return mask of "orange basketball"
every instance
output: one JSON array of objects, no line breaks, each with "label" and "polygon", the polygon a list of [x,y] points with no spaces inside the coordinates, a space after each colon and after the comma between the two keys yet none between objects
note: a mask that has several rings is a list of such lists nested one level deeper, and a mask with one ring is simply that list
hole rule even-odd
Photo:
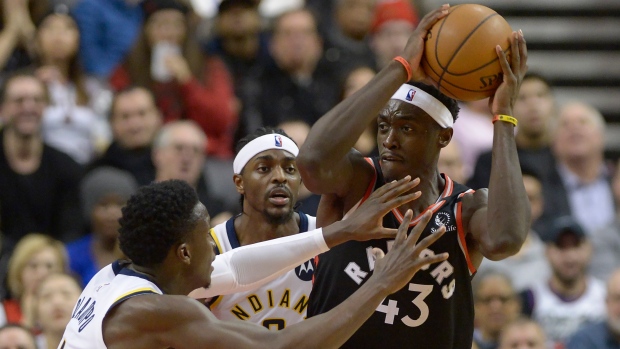
[{"label": "orange basketball", "polygon": [[422,61],[422,66],[426,73],[436,84],[440,91],[450,97],[464,101],[471,101],[483,99],[492,95],[501,82],[501,68],[495,48],[498,43],[504,51],[509,54],[511,28],[504,18],[488,7],[475,4],[464,4],[450,7],[449,14],[437,22],[430,30],[425,45],[425,51]]}]

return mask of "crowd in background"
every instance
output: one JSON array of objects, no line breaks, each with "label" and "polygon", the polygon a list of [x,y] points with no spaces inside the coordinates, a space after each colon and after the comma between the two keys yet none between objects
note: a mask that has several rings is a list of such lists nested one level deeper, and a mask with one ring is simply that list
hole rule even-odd
[{"label": "crowd in background", "polygon": [[[262,125],[280,127],[301,146],[312,124],[340,101],[362,87],[400,52],[419,21],[415,0],[312,0],[300,1],[231,0],[200,2],[200,11],[188,0],[2,0],[0,8],[0,275],[0,344],[7,333],[23,337],[29,348],[56,348],[81,289],[99,269],[122,256],[116,237],[123,204],[141,186],[158,180],[181,179],[194,186],[214,225],[240,212],[239,197],[231,177],[235,142]],[[524,80],[513,111],[519,123],[515,141],[532,212],[531,231],[520,253],[500,262],[484,261],[473,281],[476,323],[474,348],[517,348],[520,342],[530,343],[530,348],[620,348],[620,209],[620,164],[604,157],[605,118],[594,107],[580,100],[557,105],[552,87],[543,76],[531,71]],[[476,189],[488,187],[492,158],[493,129],[487,100],[462,103],[452,142],[440,153],[439,168],[453,179]],[[370,124],[355,146],[363,155],[376,156],[376,125]],[[319,198],[302,187],[299,210],[315,216]]]}]

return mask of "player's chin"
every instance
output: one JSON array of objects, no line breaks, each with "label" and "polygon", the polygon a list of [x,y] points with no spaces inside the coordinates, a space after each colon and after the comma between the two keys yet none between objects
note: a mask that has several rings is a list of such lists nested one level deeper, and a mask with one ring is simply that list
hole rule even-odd
[{"label": "player's chin", "polygon": [[399,180],[403,178],[407,175],[404,170],[404,167],[402,162],[387,161],[383,161],[381,167],[385,182],[389,183],[394,180]]}]

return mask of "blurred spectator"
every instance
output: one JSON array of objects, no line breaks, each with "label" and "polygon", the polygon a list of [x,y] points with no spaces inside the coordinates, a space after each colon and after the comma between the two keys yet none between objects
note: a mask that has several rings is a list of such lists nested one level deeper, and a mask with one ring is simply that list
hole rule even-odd
[{"label": "blurred spectator", "polygon": [[45,235],[32,233],[27,235],[18,242],[9,261],[7,282],[10,293],[10,298],[4,299],[2,303],[7,323],[18,323],[32,328],[34,324],[33,316],[34,294],[41,280],[51,273],[67,271],[67,256],[64,244]]},{"label": "blurred spectator", "polygon": [[9,324],[0,327],[0,349],[38,349],[36,343],[35,338],[31,332],[27,328],[17,324]]},{"label": "blurred spectator", "polygon": [[106,79],[127,55],[138,36],[143,20],[143,11],[139,5],[142,0],[81,0],[75,6],[73,11],[80,30],[80,53],[86,72],[99,78]]},{"label": "blurred spectator", "polygon": [[375,10],[374,17],[370,31],[370,45],[376,57],[378,69],[382,69],[397,56],[401,55],[404,48],[408,40],[418,24],[419,18],[416,11],[408,0],[379,0]]},{"label": "blurred spectator", "polygon": [[0,8],[0,19],[1,23],[0,42],[0,70],[3,74],[24,68],[31,64],[34,53],[34,46],[35,22],[39,21],[41,16],[48,10],[49,4],[48,0],[2,0]]},{"label": "blurred spectator", "polygon": [[559,217],[554,221],[549,232],[545,234],[547,246],[545,252],[552,271],[550,279],[540,280],[524,293],[524,313],[530,315],[541,324],[550,342],[561,346],[581,325],[601,320],[605,313],[604,303],[605,289],[603,282],[590,276],[587,271],[592,253],[592,247],[584,230],[571,216]]},{"label": "blurred spectator", "polygon": [[549,349],[546,345],[546,338],[545,333],[540,324],[533,320],[525,318],[518,318],[504,327],[501,333],[499,345],[498,349]]},{"label": "blurred spectator", "polygon": [[342,75],[350,66],[363,64],[375,68],[376,64],[374,54],[370,47],[368,35],[370,31],[374,16],[376,4],[377,0],[339,0],[334,2],[333,25],[327,32],[323,33],[325,40],[325,58],[331,63],[336,65],[338,74]]},{"label": "blurred spectator", "polygon": [[62,273],[55,273],[49,275],[41,281],[35,294],[35,319],[38,327],[42,333],[36,337],[38,349],[49,349],[58,348],[63,336],[65,328],[71,319],[73,309],[80,296],[82,289],[77,280],[68,274]]},{"label": "blurred spectator", "polygon": [[103,155],[93,163],[91,167],[110,166],[130,172],[134,177],[139,185],[147,185],[155,179],[155,170],[151,157],[151,147],[156,134],[162,125],[162,117],[155,104],[154,98],[150,91],[142,87],[130,87],[116,93],[112,102],[110,120],[113,136],[113,141]]},{"label": "blurred spectator", "polygon": [[63,5],[58,5],[44,17],[37,25],[36,39],[39,67],[37,71],[37,76],[46,83],[50,94],[51,104],[45,111],[43,119],[43,128],[44,138],[48,144],[66,153],[79,163],[85,165],[93,159],[96,153],[109,143],[110,135],[109,127],[105,117],[111,96],[109,91],[105,90],[96,79],[86,77],[78,58],[79,38],[80,34],[77,25],[74,20],[68,13],[68,8]]},{"label": "blurred spectator", "polygon": [[[352,69],[346,76],[344,80],[342,96],[343,99],[348,97],[356,92],[363,87],[376,75],[376,71],[370,67],[362,65]],[[355,149],[366,156],[371,156],[378,155],[376,138],[377,132],[377,125],[376,121],[372,121],[362,134],[354,146]]]},{"label": "blurred spectator", "polygon": [[[212,222],[223,222],[232,216],[222,199],[212,194],[210,179],[204,170],[206,158],[204,151],[207,138],[201,128],[192,121],[175,121],[163,126],[156,138],[153,147],[153,160],[156,170],[156,181],[161,181],[173,179],[180,179],[185,181],[196,189],[199,199],[206,207]],[[218,217],[221,213],[224,216]]]},{"label": "blurred spectator", "polygon": [[190,119],[196,122],[209,137],[208,155],[223,158],[232,158],[232,142],[237,123],[237,113],[231,77],[222,61],[215,57],[205,57],[193,37],[188,15],[189,11],[188,7],[174,0],[146,0],[143,5],[146,17],[142,33],[126,60],[114,73],[110,80],[112,86],[118,90],[132,84],[147,87],[153,91],[156,103],[163,115],[165,122],[182,119]]},{"label": "blurred spectator", "polygon": [[249,109],[253,107],[257,107],[257,103],[251,98],[260,96],[262,88],[258,78],[271,59],[269,52],[267,36],[262,27],[262,19],[255,0],[225,0],[220,3],[215,21],[213,39],[206,44],[206,52],[222,57],[233,77],[235,93],[238,99],[236,103],[245,102],[238,107],[242,112],[234,138],[235,141],[245,136],[246,133],[260,126],[261,122],[253,117],[244,117],[244,115],[256,115],[257,111]]},{"label": "blurred spectator", "polygon": [[607,280],[613,270],[620,267],[620,159],[618,159],[615,170],[615,174],[612,181],[612,189],[616,205],[616,215],[614,221],[602,228],[593,231],[591,238],[595,254],[593,254],[592,262],[590,266],[590,271],[592,275],[602,280]]},{"label": "blurred spectator", "polygon": [[83,215],[90,224],[90,234],[80,239],[67,244],[67,249],[70,269],[79,276],[83,286],[87,284],[94,275],[102,268],[123,256],[118,245],[118,231],[119,225],[118,220],[121,216],[121,209],[129,198],[139,187],[131,174],[125,171],[110,167],[101,167],[92,171],[83,179],[80,190],[82,201]]},{"label": "blurred spectator", "polygon": [[335,105],[339,100],[340,95],[339,83],[325,63],[321,61],[322,52],[322,41],[317,31],[315,18],[308,9],[300,9],[285,13],[275,20],[270,45],[270,51],[275,62],[266,66],[259,77],[260,87],[244,97],[244,128],[242,136],[262,126],[273,126],[289,120],[302,120],[311,126],[321,116]]},{"label": "blurred spectator", "polygon": [[[469,102],[459,103],[460,108],[458,120],[453,129],[453,137],[451,142],[456,142],[459,146],[465,170],[465,174],[467,178],[471,177],[478,157],[483,153],[491,150],[493,139],[493,132],[492,115],[488,105],[489,100],[487,99]],[[479,189],[479,187],[474,187],[474,189]]]},{"label": "blurred spectator", "polygon": [[[543,192],[545,199],[543,214],[538,222],[534,221],[535,228],[540,230],[554,218],[570,214],[566,191],[561,181],[555,165],[556,161],[551,149],[552,124],[556,117],[556,103],[549,82],[543,77],[535,73],[527,73],[520,88],[518,98],[514,106],[514,115],[519,122],[515,139],[520,164],[537,173],[542,185]],[[476,163],[473,176],[467,184],[474,189],[488,187],[492,162],[491,150],[481,154]]]},{"label": "blurred spectator", "polygon": [[590,325],[584,326],[571,337],[566,346],[566,349],[615,349],[620,348],[620,269],[616,269],[611,275],[607,282],[607,288],[606,303],[607,315],[605,320]]},{"label": "blurred spectator", "polygon": [[590,233],[609,224],[613,221],[615,213],[614,201],[610,184],[610,174],[604,163],[604,134],[606,125],[603,117],[600,112],[590,105],[580,102],[569,102],[560,109],[553,144],[553,151],[557,159],[557,166],[561,181],[566,189],[571,213],[583,228]]},{"label": "blurred spectator", "polygon": [[550,268],[545,255],[545,245],[533,227],[533,222],[537,221],[543,212],[544,200],[542,188],[542,184],[537,175],[524,167],[522,171],[523,183],[529,200],[531,212],[531,217],[530,230],[523,245],[518,253],[505,259],[498,261],[483,260],[478,270],[479,273],[489,269],[501,271],[509,275],[517,291],[522,291],[530,287],[541,280],[547,280],[550,275]]},{"label": "blurred spectator", "polygon": [[248,76],[255,76],[257,66],[266,62],[269,58],[267,39],[262,30],[262,20],[254,0],[223,0],[219,6],[214,26],[215,34],[214,38],[208,43],[206,48],[209,53],[220,56],[227,65],[232,74],[237,96],[241,95],[240,89]]},{"label": "blurred spectator", "polygon": [[500,333],[504,326],[518,317],[520,313],[520,303],[514,288],[510,279],[507,275],[500,272],[492,271],[479,273],[474,277],[472,287],[474,299],[475,320],[476,326],[474,333],[474,341],[480,349],[497,349]]},{"label": "blurred spectator", "polygon": [[0,133],[0,194],[2,231],[4,235],[3,248],[5,252],[10,251],[16,242],[27,233],[34,231],[45,233],[63,241],[69,241],[82,235],[83,227],[80,211],[78,185],[83,171],[80,166],[67,155],[45,144],[42,137],[41,127],[43,112],[48,103],[48,96],[45,84],[30,72],[18,72],[6,79],[0,97],[0,111],[5,126]]},{"label": "blurred spectator", "polygon": [[442,148],[440,152],[437,165],[439,172],[447,175],[454,181],[462,184],[466,182],[464,167],[459,147],[456,142],[450,142],[446,147]]}]

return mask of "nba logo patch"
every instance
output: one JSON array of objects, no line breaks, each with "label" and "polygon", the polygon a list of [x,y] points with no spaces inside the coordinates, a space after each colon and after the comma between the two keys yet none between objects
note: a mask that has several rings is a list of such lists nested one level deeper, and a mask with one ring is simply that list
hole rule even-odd
[{"label": "nba logo patch", "polygon": [[410,89],[407,94],[405,98],[408,101],[412,101],[415,95],[416,91],[412,89]]},{"label": "nba logo patch", "polygon": [[282,138],[280,136],[276,135],[275,137],[274,135],[275,142],[275,146],[280,147],[282,147]]}]

